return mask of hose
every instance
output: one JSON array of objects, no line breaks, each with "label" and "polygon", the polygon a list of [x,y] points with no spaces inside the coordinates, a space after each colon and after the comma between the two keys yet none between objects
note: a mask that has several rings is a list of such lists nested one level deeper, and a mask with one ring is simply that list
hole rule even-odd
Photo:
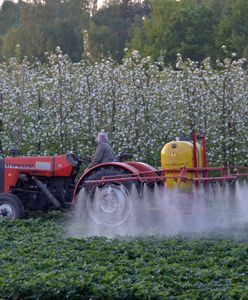
[{"label": "hose", "polygon": [[48,189],[45,184],[44,184],[39,180],[36,178],[34,177],[32,178],[36,184],[40,189],[47,197],[53,205],[55,208],[56,209],[61,209],[61,206],[57,199],[56,199]]}]

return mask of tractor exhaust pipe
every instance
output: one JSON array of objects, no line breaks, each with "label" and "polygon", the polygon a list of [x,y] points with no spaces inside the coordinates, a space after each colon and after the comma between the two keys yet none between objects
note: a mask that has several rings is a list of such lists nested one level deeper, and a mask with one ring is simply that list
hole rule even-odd
[{"label": "tractor exhaust pipe", "polygon": [[62,208],[59,202],[58,201],[52,194],[48,189],[45,184],[44,184],[39,180],[37,178],[33,177],[32,179],[33,179],[35,183],[47,197],[53,205],[55,208],[56,209],[62,209]]}]

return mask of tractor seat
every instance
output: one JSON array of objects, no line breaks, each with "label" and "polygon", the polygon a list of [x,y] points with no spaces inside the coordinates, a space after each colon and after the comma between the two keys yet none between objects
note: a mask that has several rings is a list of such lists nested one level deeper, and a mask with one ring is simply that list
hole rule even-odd
[{"label": "tractor seat", "polygon": [[122,153],[118,156],[117,161],[122,162],[129,161],[133,159],[133,155],[129,153]]}]

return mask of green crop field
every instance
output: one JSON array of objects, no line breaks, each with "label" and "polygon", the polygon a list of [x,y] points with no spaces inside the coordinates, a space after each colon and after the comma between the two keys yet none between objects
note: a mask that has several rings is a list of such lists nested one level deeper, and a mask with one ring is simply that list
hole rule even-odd
[{"label": "green crop field", "polygon": [[68,216],[62,213],[52,212],[48,214],[37,213],[29,215],[29,219],[12,221],[0,220],[0,299],[248,299],[248,227],[234,228],[232,232],[228,231],[221,231],[217,233],[169,237],[148,236],[144,237],[111,239],[95,237],[84,239],[77,239],[66,236]]}]

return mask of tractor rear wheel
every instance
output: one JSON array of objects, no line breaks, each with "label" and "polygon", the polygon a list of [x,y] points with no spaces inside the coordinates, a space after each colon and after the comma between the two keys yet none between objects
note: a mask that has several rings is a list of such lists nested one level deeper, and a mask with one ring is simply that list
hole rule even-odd
[{"label": "tractor rear wheel", "polygon": [[[116,226],[120,225],[125,222],[128,218],[131,212],[132,205],[132,201],[130,192],[132,185],[132,181],[126,181],[123,183],[116,183],[97,184],[92,188],[88,192],[88,196],[86,202],[86,210],[91,219],[96,223],[101,225],[112,226]],[[88,180],[100,180],[104,176],[119,175],[123,175],[127,174],[124,169],[118,168],[114,168],[110,168],[102,169],[97,171],[89,176]]]},{"label": "tractor rear wheel", "polygon": [[25,214],[24,211],[24,207],[22,203],[18,197],[14,195],[8,194],[4,194],[0,195],[0,220],[1,218],[12,219],[19,219],[23,218]]},{"label": "tractor rear wheel", "polygon": [[125,222],[128,217],[130,213],[131,207],[131,200],[128,189],[124,185],[120,185],[110,184],[96,189],[93,198],[88,196],[87,203],[87,210],[90,216],[96,223],[109,226],[117,226]]}]

